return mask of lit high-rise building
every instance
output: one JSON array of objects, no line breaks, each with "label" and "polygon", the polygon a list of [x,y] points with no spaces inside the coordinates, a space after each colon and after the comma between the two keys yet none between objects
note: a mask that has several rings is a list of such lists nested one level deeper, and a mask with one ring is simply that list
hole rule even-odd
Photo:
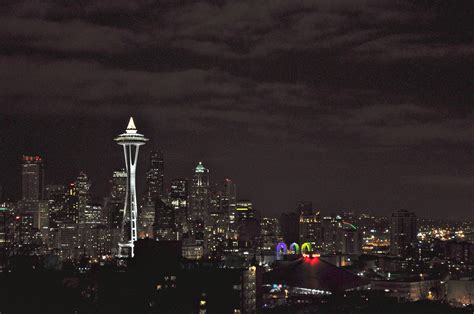
[{"label": "lit high-rise building", "polygon": [[191,190],[190,201],[190,209],[189,216],[191,223],[191,231],[197,240],[204,240],[204,229],[208,219],[210,202],[209,201],[209,170],[205,168],[201,161],[199,162],[194,171]]},{"label": "lit high-rise building", "polygon": [[77,178],[76,177],[75,186],[77,199],[78,205],[77,203],[78,209],[78,220],[79,224],[85,223],[87,219],[86,214],[86,208],[89,204],[91,200],[90,192],[91,184],[90,180],[85,173],[81,171]]},{"label": "lit high-rise building", "polygon": [[78,221],[78,201],[77,190],[74,183],[70,183],[67,187],[65,197],[64,203],[64,207],[62,211],[60,221],[65,223],[76,224]]},{"label": "lit high-rise building", "polygon": [[321,222],[322,230],[322,234],[320,238],[322,239],[322,247],[323,251],[330,254],[340,252],[342,249],[342,217],[338,215],[334,216],[324,216]]},{"label": "lit high-rise building", "polygon": [[149,140],[141,134],[138,133],[132,117],[130,119],[125,133],[120,134],[115,140],[119,145],[123,146],[127,175],[127,187],[125,199],[124,213],[121,228],[121,239],[119,243],[119,249],[118,256],[123,257],[134,256],[134,243],[137,239],[137,215],[138,209],[136,190],[136,169],[138,158],[139,147]]},{"label": "lit high-rise building", "polygon": [[172,206],[167,204],[161,200],[155,201],[155,209],[156,213],[155,222],[155,238],[158,240],[176,240],[175,223],[175,211]]},{"label": "lit high-rise building", "polygon": [[169,204],[173,207],[175,214],[175,218],[176,228],[178,233],[178,237],[181,238],[184,234],[189,232],[188,217],[188,180],[184,178],[173,178],[171,182],[169,194]]},{"label": "lit high-rise building", "polygon": [[98,231],[101,225],[102,219],[102,206],[99,204],[89,204],[85,206],[83,216],[84,220],[78,226],[78,237],[80,248],[82,251],[82,253],[95,258],[98,254]]},{"label": "lit high-rise building", "polygon": [[261,239],[259,247],[261,252],[269,252],[273,253],[275,249],[275,244],[283,241],[281,234],[279,219],[275,218],[269,218],[265,217],[260,221],[261,233]]},{"label": "lit high-rise building", "polygon": [[163,199],[164,195],[164,163],[163,152],[160,150],[150,151],[150,167],[146,174],[146,191],[147,195],[151,197],[154,201]]},{"label": "lit high-rise building", "polygon": [[220,209],[223,214],[227,216],[225,221],[227,226],[226,225],[227,238],[232,239],[236,239],[237,235],[237,221],[235,207],[236,209],[236,185],[233,181],[229,179],[225,179],[223,185],[222,193],[220,200]]},{"label": "lit high-rise building", "polygon": [[44,193],[44,168],[43,159],[39,156],[23,156],[22,161],[22,199],[25,201],[35,201],[43,199]]},{"label": "lit high-rise building", "polygon": [[120,228],[122,222],[123,216],[123,211],[125,202],[125,198],[127,187],[127,173],[125,169],[121,169],[113,171],[112,178],[110,181],[111,185],[110,201],[108,202],[107,211],[108,209],[107,217],[107,221],[110,227],[115,229]]},{"label": "lit high-rise building", "polygon": [[255,218],[255,212],[253,208],[253,204],[251,201],[247,200],[239,200],[236,202],[235,209],[235,214],[237,223],[239,223],[247,219],[251,218]]},{"label": "lit high-rise building", "polygon": [[416,243],[417,239],[417,218],[415,214],[406,210],[399,210],[391,214],[391,233],[390,250],[391,254],[399,256],[404,256],[408,254],[411,247]]},{"label": "lit high-rise building", "polygon": [[256,248],[258,243],[258,238],[260,235],[260,223],[255,210],[253,204],[250,200],[237,200],[235,208],[237,226],[237,233],[239,242],[239,246],[243,248]]},{"label": "lit high-rise building", "polygon": [[320,214],[318,210],[313,209],[312,203],[307,201],[300,201],[297,205],[297,211],[299,215],[299,243],[310,242],[316,244],[321,237],[320,228],[321,230],[320,221]]},{"label": "lit high-rise building", "polygon": [[362,243],[363,243],[361,231],[354,226],[350,225],[344,225],[341,229],[342,235],[341,240],[342,244],[341,253],[344,254],[354,254],[358,255],[362,254]]},{"label": "lit high-rise building", "polygon": [[139,220],[139,235],[138,233],[139,238],[154,238],[154,228],[156,216],[156,210],[155,206],[158,200],[153,200],[152,196],[146,195],[143,199],[140,207]]}]

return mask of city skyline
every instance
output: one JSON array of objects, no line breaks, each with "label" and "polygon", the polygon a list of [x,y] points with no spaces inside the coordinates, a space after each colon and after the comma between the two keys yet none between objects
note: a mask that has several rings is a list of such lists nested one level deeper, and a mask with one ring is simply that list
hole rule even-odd
[{"label": "city skyline", "polygon": [[[116,152],[109,156],[100,156],[104,159],[113,159],[116,166],[111,167],[108,163],[110,171],[104,171],[103,166],[100,174],[91,171],[94,167],[90,165],[78,166],[84,163],[78,160],[70,160],[78,164],[76,165],[77,173],[72,172],[70,178],[64,178],[64,172],[61,176],[54,172],[57,168],[46,159],[43,154],[31,154],[35,156],[39,156],[46,165],[44,170],[46,174],[45,185],[54,184],[66,184],[73,181],[77,175],[82,171],[88,174],[93,173],[92,177],[93,187],[91,193],[97,201],[101,201],[102,198],[109,195],[110,187],[109,183],[113,171],[123,168],[124,166],[117,162],[120,158],[120,154]],[[325,208],[318,205],[317,192],[314,198],[308,197],[293,198],[293,200],[288,200],[288,206],[283,205],[276,210],[272,210],[261,204],[258,196],[254,198],[247,197],[246,194],[240,194],[239,199],[249,199],[258,204],[258,210],[269,216],[278,217],[281,213],[296,210],[298,201],[307,200],[312,200],[315,204],[315,208],[328,214],[343,211],[368,212],[377,215],[388,215],[393,211],[399,209],[407,209],[420,213],[419,217],[446,218],[441,215],[434,215],[429,211],[425,213],[417,208],[409,207],[391,207],[387,204],[381,208],[345,207],[333,207]],[[173,164],[175,160],[168,160],[166,151],[163,152],[161,147],[153,146],[147,147],[146,145],[143,153],[139,155],[139,163],[143,165],[138,167],[138,181],[137,179],[138,193],[140,196],[146,194],[147,161],[154,152],[159,148],[161,154],[164,154],[164,163],[167,170],[164,179],[165,189],[168,189],[172,180],[181,177],[192,178],[194,167],[202,161],[185,160],[180,156],[181,164],[192,164],[191,169],[179,169]],[[4,196],[13,200],[17,197],[21,197],[21,182],[16,182],[20,184],[20,190],[12,191],[13,186],[8,185],[9,182],[19,181],[21,177],[19,174],[16,178],[10,178],[3,184]],[[233,177],[224,175],[219,177],[213,169],[210,169],[211,183],[215,184],[229,178],[235,180]],[[461,220],[467,217],[471,217],[469,213],[465,215],[455,216],[449,218],[455,220]],[[249,182],[238,182],[240,188],[246,192],[246,184]],[[204,164],[212,163],[212,159],[208,162],[204,157]],[[24,152],[19,158],[29,155]],[[20,165],[21,160],[17,160],[17,165]],[[155,142],[152,137],[151,146]],[[99,179],[105,177],[105,181]],[[171,173],[173,169],[176,173]],[[52,179],[51,177],[61,179]],[[289,191],[290,194],[295,191]],[[239,169],[232,169],[235,171]]]},{"label": "city skyline", "polygon": [[81,169],[91,175],[98,195],[105,194],[111,170],[121,165],[120,157],[110,140],[128,117],[134,115],[143,130],[152,139],[142,157],[154,148],[164,150],[169,175],[189,177],[196,161],[203,161],[211,171],[211,178],[232,178],[240,187],[240,194],[268,214],[283,212],[300,200],[311,199],[316,207],[333,211],[344,209],[372,210],[385,215],[399,208],[414,210],[422,216],[443,216],[446,210],[459,220],[473,216],[472,197],[472,85],[470,81],[473,54],[468,1],[445,2],[377,1],[262,2],[193,1],[155,3],[102,0],[66,5],[57,2],[7,1],[0,19],[3,44],[0,53],[2,116],[0,127],[4,143],[1,147],[4,194],[15,198],[19,181],[16,166],[21,155],[42,154],[47,161],[47,182],[70,181]]},{"label": "city skyline", "polygon": [[259,0],[92,0],[70,1],[46,0],[4,0],[0,6],[0,157],[0,313],[167,313],[232,314],[313,313],[474,313],[474,94],[472,72],[474,67],[473,0]]}]

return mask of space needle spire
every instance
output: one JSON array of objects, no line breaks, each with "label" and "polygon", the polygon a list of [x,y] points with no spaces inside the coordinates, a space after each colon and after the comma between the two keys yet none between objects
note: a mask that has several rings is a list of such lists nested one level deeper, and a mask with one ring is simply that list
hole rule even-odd
[{"label": "space needle spire", "polygon": [[123,146],[126,167],[127,175],[127,184],[121,228],[121,232],[118,251],[118,257],[134,257],[134,243],[137,239],[137,207],[136,184],[136,170],[139,147],[149,140],[138,132],[132,117],[131,116],[126,131],[114,139],[119,145]]}]

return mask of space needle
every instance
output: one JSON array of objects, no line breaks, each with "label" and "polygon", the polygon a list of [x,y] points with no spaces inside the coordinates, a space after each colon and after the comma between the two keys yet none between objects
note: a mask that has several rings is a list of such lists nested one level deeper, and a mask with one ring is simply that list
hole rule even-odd
[{"label": "space needle", "polygon": [[136,169],[138,157],[139,147],[149,140],[142,135],[138,133],[132,116],[130,119],[125,133],[121,134],[114,139],[118,144],[123,146],[126,167],[127,175],[127,182],[125,199],[124,203],[123,218],[121,226],[121,231],[118,252],[118,257],[134,257],[134,243],[137,239],[137,207],[136,184]]}]

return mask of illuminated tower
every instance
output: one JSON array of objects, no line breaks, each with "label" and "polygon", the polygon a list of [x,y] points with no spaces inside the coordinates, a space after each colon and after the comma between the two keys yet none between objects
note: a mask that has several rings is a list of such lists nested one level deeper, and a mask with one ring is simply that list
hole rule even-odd
[{"label": "illuminated tower", "polygon": [[164,193],[164,160],[162,151],[158,150],[150,152],[150,168],[147,172],[146,177],[146,188],[147,196],[151,197],[155,201],[163,199]]},{"label": "illuminated tower", "polygon": [[130,119],[125,133],[119,135],[115,140],[118,144],[123,146],[127,175],[127,188],[125,198],[123,216],[119,246],[118,257],[134,257],[134,243],[137,239],[137,207],[136,184],[135,178],[137,161],[138,157],[139,146],[144,145],[148,139],[144,137],[144,135],[138,133],[132,117]]},{"label": "illuminated tower", "polygon": [[190,209],[189,218],[191,222],[192,229],[191,230],[192,234],[196,236],[197,239],[202,240],[204,239],[204,232],[205,226],[208,221],[209,207],[209,170],[205,168],[201,161],[195,168],[194,175],[192,181],[192,185],[190,199]]},{"label": "illuminated tower", "polygon": [[415,213],[404,210],[399,210],[392,213],[391,220],[391,232],[390,251],[392,255],[402,256],[403,257],[407,256],[411,248],[416,244],[417,240],[417,218]]},{"label": "illuminated tower", "polygon": [[43,199],[44,187],[44,167],[42,158],[39,156],[23,156],[22,161],[22,199],[28,201],[35,201]]}]

